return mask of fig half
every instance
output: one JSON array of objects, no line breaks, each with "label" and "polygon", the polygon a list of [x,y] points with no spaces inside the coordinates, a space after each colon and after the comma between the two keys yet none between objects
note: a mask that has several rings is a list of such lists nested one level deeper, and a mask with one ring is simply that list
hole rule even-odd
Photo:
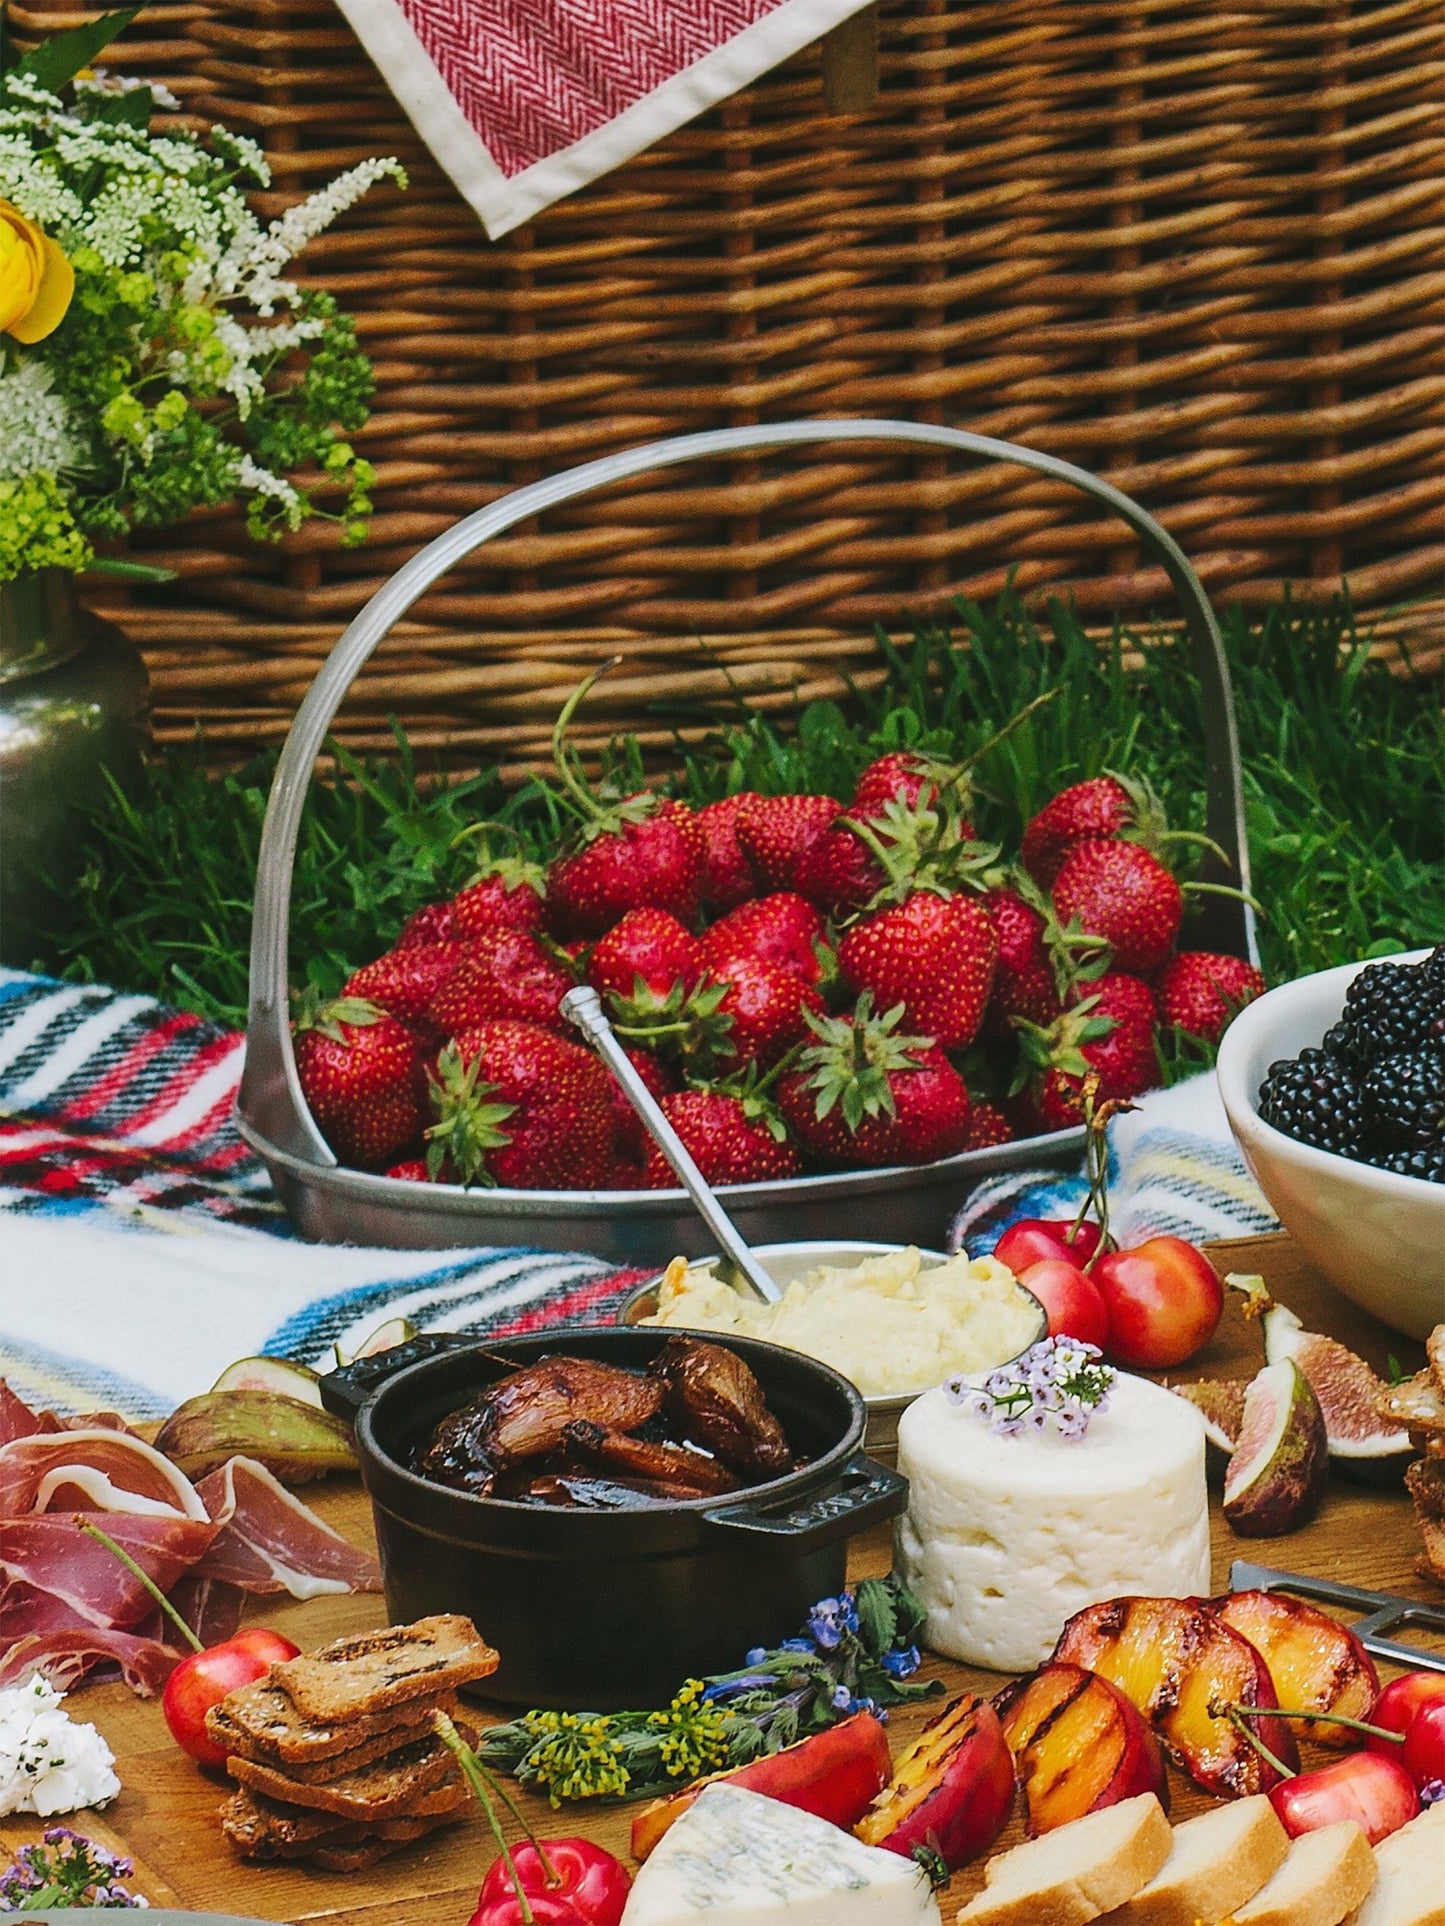
[{"label": "fig half", "polygon": [[1328,1472],[1328,1447],[1324,1420],[1319,1402],[1299,1367],[1289,1358],[1264,1366],[1245,1390],[1241,1428],[1225,1474],[1222,1509],[1229,1524],[1240,1536],[1263,1537],[1286,1533],[1305,1523],[1319,1506]]}]

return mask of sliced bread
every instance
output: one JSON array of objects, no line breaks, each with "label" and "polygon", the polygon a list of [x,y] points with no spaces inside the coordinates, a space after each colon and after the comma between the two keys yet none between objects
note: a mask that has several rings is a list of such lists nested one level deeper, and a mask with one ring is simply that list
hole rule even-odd
[{"label": "sliced bread", "polygon": [[1159,1874],[1107,1918],[1107,1926],[1199,1926],[1199,1922],[1216,1922],[1254,1896],[1285,1860],[1291,1842],[1266,1796],[1256,1795],[1217,1807],[1174,1827],[1171,1852]]},{"label": "sliced bread", "polygon": [[1235,1909],[1231,1926],[1336,1926],[1365,1899],[1376,1879],[1374,1854],[1363,1830],[1349,1820],[1295,1837],[1284,1862],[1252,1899]]},{"label": "sliced bread", "polygon": [[1359,1909],[1349,1917],[1349,1926],[1445,1926],[1445,1800],[1425,1808],[1414,1820],[1375,1845],[1376,1884]]},{"label": "sliced bread", "polygon": [[270,1669],[269,1682],[283,1689],[306,1719],[331,1725],[380,1713],[426,1694],[435,1697],[486,1676],[497,1669],[498,1655],[478,1634],[470,1619],[445,1613],[411,1623],[338,1639],[314,1653],[277,1663]]},{"label": "sliced bread", "polygon": [[1157,1798],[1150,1793],[1098,1810],[990,1860],[985,1870],[986,1889],[958,1914],[959,1926],[1086,1926],[1123,1903],[1156,1875],[1167,1861],[1173,1840],[1169,1823]]},{"label": "sliced bread", "polygon": [[[344,1818],[370,1821],[394,1816],[410,1809],[414,1800],[447,1782],[460,1783],[460,1776],[451,1752],[436,1735],[428,1735],[340,1778],[323,1784],[295,1781],[272,1768],[237,1758],[227,1759],[227,1771],[234,1780],[254,1792],[293,1806],[315,1809]],[[474,1729],[462,1727],[463,1736],[470,1742],[476,1737]]]}]

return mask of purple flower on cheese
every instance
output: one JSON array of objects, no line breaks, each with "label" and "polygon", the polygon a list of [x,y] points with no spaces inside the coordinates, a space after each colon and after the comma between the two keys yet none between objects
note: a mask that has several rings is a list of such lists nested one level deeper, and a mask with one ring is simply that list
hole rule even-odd
[{"label": "purple flower on cheese", "polygon": [[986,1423],[999,1435],[1045,1434],[1052,1428],[1063,1439],[1075,1441],[1085,1436],[1091,1417],[1106,1409],[1115,1374],[1095,1347],[1066,1336],[1044,1338],[1016,1360],[989,1373],[979,1388],[958,1377],[947,1381],[944,1393],[969,1416]]}]

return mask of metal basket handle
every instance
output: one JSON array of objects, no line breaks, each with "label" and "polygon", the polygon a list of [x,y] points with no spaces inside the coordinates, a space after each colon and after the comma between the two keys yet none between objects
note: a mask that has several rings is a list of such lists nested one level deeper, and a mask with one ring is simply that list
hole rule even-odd
[{"label": "metal basket handle", "polygon": [[[1229,855],[1227,870],[1211,859],[1215,879],[1249,889],[1240,759],[1229,675],[1219,627],[1197,575],[1181,549],[1155,520],[1120,490],[1068,462],[1012,443],[941,426],[888,420],[838,419],[713,430],[651,443],[590,462],[521,488],[467,517],[417,553],[366,604],[335,645],[299,707],[281,754],[270,794],[261,842],[252,935],[248,1043],[238,1109],[273,1145],[311,1163],[334,1167],[337,1160],[311,1118],[297,1078],[288,1017],[288,927],[295,844],[313,767],[338,709],[360,669],[399,619],[444,573],[502,532],[543,512],[636,475],[696,460],[823,443],[889,442],[945,450],[1018,465],[1072,485],[1119,516],[1165,569],[1182,603],[1202,692],[1206,748],[1207,832]],[[1253,915],[1246,903],[1227,897],[1209,897],[1204,915],[1207,938],[1218,947],[1257,961]]]}]

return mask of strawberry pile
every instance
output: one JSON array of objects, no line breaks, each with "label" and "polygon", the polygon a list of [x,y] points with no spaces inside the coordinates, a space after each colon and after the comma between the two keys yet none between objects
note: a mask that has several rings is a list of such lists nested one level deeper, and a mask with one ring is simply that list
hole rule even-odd
[{"label": "strawberry pile", "polygon": [[400,1178],[533,1189],[669,1188],[676,1180],[605,1069],[559,1013],[562,996],[579,980],[595,986],[633,1061],[712,1184],[760,1182],[824,1170],[918,1164],[1080,1122],[1084,1079],[1096,1076],[1098,1098],[1127,1100],[1160,1081],[1159,1034],[1168,1027],[1213,1044],[1235,1010],[1265,987],[1257,971],[1232,957],[1177,949],[1187,891],[1163,859],[1174,833],[1145,786],[1108,774],[1063,790],[1026,825],[1017,862],[975,833],[968,765],[894,751],[867,766],[846,803],[828,795],[737,793],[699,807],[645,790],[610,799],[589,789],[564,732],[586,683],[565,706],[554,741],[559,803],[576,826],[547,863],[485,848],[466,887],[411,917],[391,949],[350,976],[338,998],[303,1008],[296,1025],[297,1073],[314,1118],[342,1163]]}]

